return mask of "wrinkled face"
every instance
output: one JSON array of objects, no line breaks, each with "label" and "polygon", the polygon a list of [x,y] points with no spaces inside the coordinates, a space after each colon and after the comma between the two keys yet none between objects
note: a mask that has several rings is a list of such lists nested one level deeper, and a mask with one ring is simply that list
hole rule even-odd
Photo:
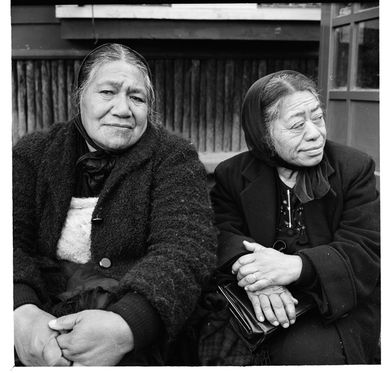
[{"label": "wrinkled face", "polygon": [[123,61],[115,61],[106,63],[100,66],[94,74],[90,82],[81,96],[80,103],[81,118],[85,129],[90,137],[98,144],[105,148],[112,150],[120,150],[130,147],[138,141],[145,131],[147,127],[147,120],[148,108],[146,92],[143,74],[138,68]]},{"label": "wrinkled face", "polygon": [[322,110],[318,100],[310,91],[299,91],[285,97],[280,101],[279,115],[277,119],[273,120],[270,126],[270,133],[275,150],[280,157],[288,163],[302,167],[310,167],[316,165],[322,160],[324,147],[326,139],[326,129]]}]

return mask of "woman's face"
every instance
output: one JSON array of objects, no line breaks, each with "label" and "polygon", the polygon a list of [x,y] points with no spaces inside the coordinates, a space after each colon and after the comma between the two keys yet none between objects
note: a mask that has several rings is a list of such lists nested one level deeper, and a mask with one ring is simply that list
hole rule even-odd
[{"label": "woman's face", "polygon": [[279,108],[279,117],[272,122],[270,128],[270,133],[275,150],[280,157],[288,163],[302,167],[310,167],[316,165],[322,160],[324,147],[326,139],[326,129],[322,110],[318,99],[310,91],[300,91],[287,96],[281,100]]},{"label": "woman's face", "polygon": [[95,142],[108,149],[117,150],[128,148],[137,142],[146,130],[148,109],[147,98],[143,74],[138,68],[123,61],[116,61],[106,63],[98,67],[91,80],[82,95],[80,101],[80,106],[81,116],[84,127],[88,134]]}]

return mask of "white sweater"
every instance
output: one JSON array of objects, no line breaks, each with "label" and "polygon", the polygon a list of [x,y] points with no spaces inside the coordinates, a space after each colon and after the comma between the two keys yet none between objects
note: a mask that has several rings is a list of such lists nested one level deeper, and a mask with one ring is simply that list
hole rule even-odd
[{"label": "white sweater", "polygon": [[57,253],[58,258],[69,261],[83,264],[89,261],[91,256],[90,249],[91,221],[92,215],[98,199],[97,197],[81,198],[72,197],[70,206],[64,226],[61,233],[61,236],[58,242]]}]

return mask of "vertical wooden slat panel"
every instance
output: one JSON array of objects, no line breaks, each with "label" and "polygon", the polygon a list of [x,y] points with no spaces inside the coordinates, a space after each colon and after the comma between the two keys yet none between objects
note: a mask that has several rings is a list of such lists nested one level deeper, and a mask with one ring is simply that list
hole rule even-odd
[{"label": "vertical wooden slat panel", "polygon": [[190,140],[191,132],[191,118],[190,101],[191,73],[191,69],[190,60],[185,59],[184,62],[184,79],[183,102],[183,125],[182,129],[183,137]]},{"label": "vertical wooden slat panel", "polygon": [[19,139],[27,133],[27,128],[26,105],[26,90],[25,67],[25,61],[17,61],[17,67],[18,99],[18,133]]},{"label": "vertical wooden slat panel", "polygon": [[242,97],[242,85],[243,63],[242,59],[235,62],[235,69],[234,74],[235,78],[233,84],[234,96],[233,100],[234,104],[233,105],[232,122],[231,147],[231,151],[239,151],[240,149],[241,128],[240,124],[240,120]]},{"label": "vertical wooden slat panel", "polygon": [[231,151],[231,146],[232,124],[233,116],[233,95],[234,73],[234,60],[227,60],[225,66],[225,71],[224,104],[224,130],[223,147],[223,151]]},{"label": "vertical wooden slat panel", "polygon": [[258,79],[259,75],[258,64],[258,60],[252,60],[251,69],[251,79],[250,86]]},{"label": "vertical wooden slat panel", "polygon": [[57,64],[58,66],[57,60],[52,60],[51,63],[51,83],[52,93],[53,113],[53,120],[55,123],[59,121],[59,111],[58,106],[59,108],[58,95],[58,89],[57,68]]},{"label": "vertical wooden slat panel", "polygon": [[190,102],[191,110],[191,141],[198,149],[198,143],[199,143],[198,139],[199,117],[199,90],[200,82],[199,84],[200,70],[200,61],[196,59],[192,59],[191,80],[191,92],[190,96],[191,100]]},{"label": "vertical wooden slat panel", "polygon": [[181,134],[183,131],[183,90],[184,84],[183,86],[184,81],[183,74],[183,59],[176,59],[174,62],[174,67],[175,71],[174,78],[174,131]]},{"label": "vertical wooden slat panel", "polygon": [[33,61],[26,61],[26,98],[27,108],[26,106],[27,114],[27,133],[34,132],[36,128],[35,115],[35,100],[34,77],[34,65]]},{"label": "vertical wooden slat panel", "polygon": [[210,59],[207,61],[206,76],[206,113],[206,151],[213,152],[215,148],[215,122],[216,102],[215,98],[216,76],[216,63],[215,59]]},{"label": "vertical wooden slat panel", "polygon": [[224,102],[224,62],[221,58],[217,61],[216,80],[216,97],[215,128],[215,151],[222,151],[223,147],[223,130],[224,110],[223,106]]},{"label": "vertical wooden slat panel", "polygon": [[74,75],[74,62],[73,60],[70,60],[66,61],[66,82],[67,102],[67,119],[68,119],[72,116],[73,112],[72,98],[74,86],[73,87]]},{"label": "vertical wooden slat panel", "polygon": [[12,141],[15,145],[19,138],[18,131],[18,125],[19,121],[18,116],[18,89],[17,68],[17,63],[13,61],[12,64]]},{"label": "vertical wooden slat panel", "polygon": [[64,61],[59,59],[58,64],[57,76],[58,84],[58,120],[61,121],[65,121],[67,117],[67,102],[66,79],[66,71],[64,65]]},{"label": "vertical wooden slat panel", "polygon": [[41,62],[42,61],[39,60],[35,61],[35,80],[34,84],[35,90],[35,97],[36,119],[36,129],[38,130],[42,130],[43,128],[42,106],[42,83],[41,66]]},{"label": "vertical wooden slat panel", "polygon": [[207,137],[206,124],[206,104],[207,100],[206,91],[206,84],[207,64],[207,60],[201,60],[200,76],[199,97],[199,132],[198,130],[199,136],[199,145],[198,147],[199,151],[206,151],[206,141]]},{"label": "vertical wooden slat panel", "polygon": [[156,108],[159,118],[159,120],[162,126],[165,126],[165,101],[164,78],[164,61],[160,59],[155,61],[155,91],[157,98],[157,103]]},{"label": "vertical wooden slat panel", "polygon": [[267,75],[267,71],[266,60],[264,59],[260,60],[259,59],[258,70],[258,79],[263,77],[263,76]]},{"label": "vertical wooden slat panel", "polygon": [[173,116],[174,112],[173,108],[174,98],[174,65],[173,60],[169,59],[165,61],[165,100],[165,121],[166,121],[165,125],[168,130],[173,131],[174,129],[174,120]]},{"label": "vertical wooden slat panel", "polygon": [[[313,78],[317,76],[317,57],[296,58],[238,59],[212,57],[208,59],[159,59],[149,60],[150,68],[153,73],[153,80],[157,98],[157,109],[160,121],[168,129],[175,132],[192,141],[200,151],[237,151],[246,148],[240,118],[242,101],[247,90],[255,80],[273,71],[284,69],[297,70]],[[13,61],[12,110],[13,132],[13,141],[15,142],[26,133],[49,127],[55,121],[63,121],[69,119],[72,113],[71,95],[73,90],[72,84],[80,63],[78,59],[72,60],[31,60]]]},{"label": "vertical wooden slat panel", "polygon": [[42,102],[43,124],[43,128],[49,128],[53,121],[53,110],[52,103],[53,103],[51,87],[51,76],[50,61],[43,61],[42,64]]},{"label": "vertical wooden slat panel", "polygon": [[[242,85],[242,103],[243,101],[245,96],[252,83],[251,74],[251,68],[252,64],[250,60],[249,59],[245,59],[243,63]],[[240,142],[241,142],[240,146],[240,150],[246,150],[247,146],[245,141],[244,134],[243,130],[241,130],[241,137]]]}]

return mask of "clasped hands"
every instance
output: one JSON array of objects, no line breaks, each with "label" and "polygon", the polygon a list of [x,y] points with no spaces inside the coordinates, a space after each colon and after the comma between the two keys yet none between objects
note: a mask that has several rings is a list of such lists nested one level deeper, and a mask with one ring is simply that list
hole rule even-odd
[{"label": "clasped hands", "polygon": [[71,365],[78,366],[86,365],[99,366],[112,366],[117,364],[126,353],[132,350],[134,346],[133,337],[131,329],[121,316],[112,312],[100,310],[87,310],[61,317],[57,319],[52,315],[31,304],[27,304],[18,308],[14,311],[15,327],[15,348],[22,363],[27,366],[67,366]]},{"label": "clasped hands", "polygon": [[302,268],[302,261],[300,257],[296,255],[287,255],[271,248],[268,248],[256,243],[251,243],[247,241],[243,241],[244,246],[250,253],[242,256],[232,265],[232,273],[237,276],[238,285],[245,289],[249,298],[252,303],[256,316],[259,321],[267,320],[275,326],[282,325],[285,329],[295,322],[295,306],[299,303],[292,295],[285,285],[288,285],[295,281],[299,278]]}]

